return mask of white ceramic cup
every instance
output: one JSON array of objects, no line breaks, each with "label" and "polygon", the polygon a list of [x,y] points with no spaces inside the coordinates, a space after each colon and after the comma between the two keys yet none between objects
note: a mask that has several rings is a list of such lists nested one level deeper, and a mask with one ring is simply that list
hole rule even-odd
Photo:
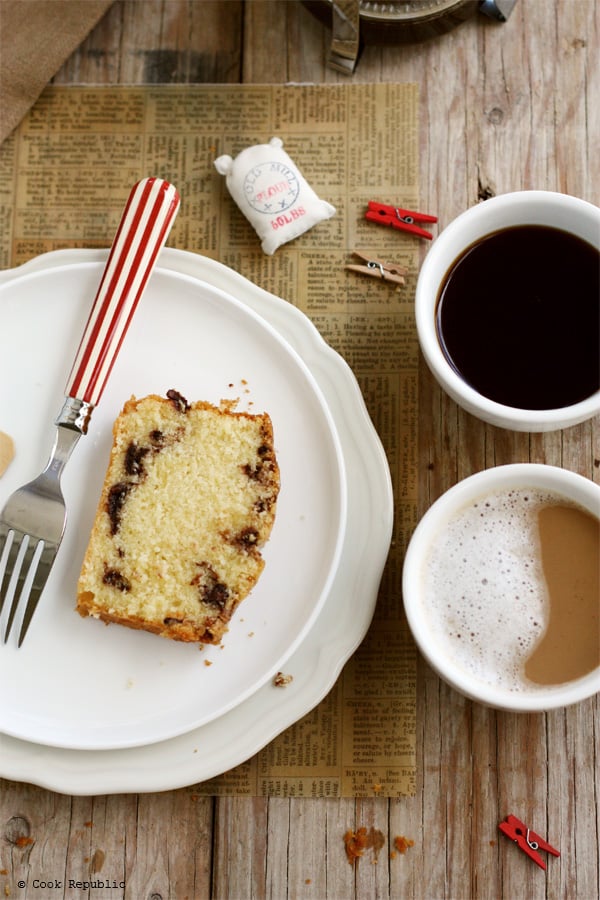
[{"label": "white ceramic cup", "polygon": [[478,499],[495,492],[518,488],[549,490],[574,502],[600,519],[600,486],[580,475],[558,467],[534,464],[514,464],[487,469],[465,479],[450,489],[434,503],[420,521],[409,543],[403,570],[403,591],[404,605],[409,625],[420,651],[431,666],[448,684],[467,697],[488,706],[516,712],[536,712],[570,705],[590,697],[600,690],[600,667],[580,678],[563,684],[539,687],[529,692],[525,687],[518,691],[492,684],[476,676],[450,655],[449,642],[443,646],[437,636],[424,603],[424,574],[433,541],[455,513]]},{"label": "white ceramic cup", "polygon": [[436,327],[436,308],[440,291],[452,266],[468,247],[485,236],[503,228],[522,225],[545,225],[571,232],[600,250],[600,209],[591,203],[564,194],[542,191],[520,191],[497,196],[472,207],[453,220],[434,241],[421,268],[416,289],[415,309],[418,338],[427,364],[440,385],[459,405],[482,420],[497,426],[519,431],[551,431],[571,426],[590,418],[600,412],[600,390],[586,399],[567,407],[547,410],[533,410],[513,408],[486,398],[464,381],[448,361],[439,343]]}]

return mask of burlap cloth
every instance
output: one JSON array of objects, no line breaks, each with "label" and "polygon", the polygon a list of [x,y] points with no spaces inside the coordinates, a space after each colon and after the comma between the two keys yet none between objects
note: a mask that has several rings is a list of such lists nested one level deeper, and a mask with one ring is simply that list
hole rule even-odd
[{"label": "burlap cloth", "polygon": [[0,143],[10,134],[63,63],[84,39],[112,4],[113,0],[0,0]]}]

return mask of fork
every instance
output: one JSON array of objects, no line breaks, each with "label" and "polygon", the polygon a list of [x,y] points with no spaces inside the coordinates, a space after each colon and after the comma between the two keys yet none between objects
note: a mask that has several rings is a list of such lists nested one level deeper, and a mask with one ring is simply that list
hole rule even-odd
[{"label": "fork", "polygon": [[92,411],[99,401],[132,318],[179,208],[180,198],[175,187],[160,178],[144,178],[131,189],[66,386],[64,404],[54,423],[57,427],[54,445],[45,468],[36,479],[17,489],[9,498],[0,514],[0,616],[6,601],[8,612],[4,633],[6,644],[18,608],[24,606],[17,646],[21,647],[56,557],[66,526],[66,508],[60,484],[62,472],[81,435],[87,432]]}]

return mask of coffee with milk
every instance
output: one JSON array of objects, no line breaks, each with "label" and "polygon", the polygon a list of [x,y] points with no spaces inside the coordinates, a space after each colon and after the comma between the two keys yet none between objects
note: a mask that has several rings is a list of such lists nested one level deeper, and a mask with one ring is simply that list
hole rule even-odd
[{"label": "coffee with milk", "polygon": [[465,506],[448,521],[432,543],[423,570],[423,599],[431,630],[440,650],[476,679],[511,692],[538,691],[582,677],[600,666],[600,520],[558,494],[539,488],[518,488],[490,493]]}]

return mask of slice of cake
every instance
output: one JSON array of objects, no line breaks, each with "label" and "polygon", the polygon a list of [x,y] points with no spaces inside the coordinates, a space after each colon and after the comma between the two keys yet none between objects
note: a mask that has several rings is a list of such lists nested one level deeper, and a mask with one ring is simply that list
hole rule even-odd
[{"label": "slice of cake", "polygon": [[271,535],[280,483],[270,418],[266,413],[255,415],[234,411],[229,403],[216,407],[205,402],[188,403],[177,391],[168,391],[166,399],[155,395],[128,401],[116,421],[108,468],[78,585],[77,609],[80,614],[152,632],[175,640],[218,644],[235,609],[257,582],[265,564],[259,550]]}]

